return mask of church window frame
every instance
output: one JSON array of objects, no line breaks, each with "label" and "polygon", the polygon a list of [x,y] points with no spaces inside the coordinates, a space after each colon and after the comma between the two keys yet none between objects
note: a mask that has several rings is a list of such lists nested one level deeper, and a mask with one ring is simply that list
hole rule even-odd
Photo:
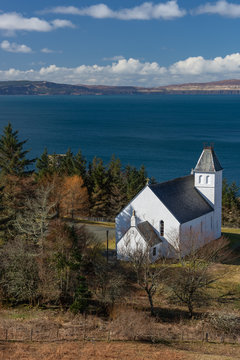
[{"label": "church window frame", "polygon": [[156,247],[153,247],[153,256],[156,256],[157,252],[157,251]]},{"label": "church window frame", "polygon": [[206,177],[206,184],[210,184],[210,176],[208,174]]},{"label": "church window frame", "polygon": [[202,184],[203,182],[203,175],[199,175],[199,184]]},{"label": "church window frame", "polygon": [[164,222],[162,219],[160,222],[160,236],[164,236]]}]

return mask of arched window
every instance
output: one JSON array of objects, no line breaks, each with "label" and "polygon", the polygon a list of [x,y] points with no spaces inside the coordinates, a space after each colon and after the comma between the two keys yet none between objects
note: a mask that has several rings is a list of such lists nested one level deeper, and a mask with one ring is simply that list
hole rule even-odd
[{"label": "arched window", "polygon": [[206,177],[206,184],[209,184],[210,182],[210,176],[208,174]]},{"label": "arched window", "polygon": [[164,222],[162,219],[160,222],[160,236],[164,236]]},{"label": "arched window", "polygon": [[202,181],[203,176],[201,174],[199,177],[199,182],[201,185]]}]

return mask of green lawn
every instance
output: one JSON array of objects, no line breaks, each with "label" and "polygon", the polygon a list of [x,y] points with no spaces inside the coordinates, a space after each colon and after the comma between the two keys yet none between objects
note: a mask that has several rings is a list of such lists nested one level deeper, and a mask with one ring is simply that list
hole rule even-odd
[{"label": "green lawn", "polygon": [[228,238],[230,240],[231,248],[235,250],[238,248],[240,248],[240,229],[238,228],[234,228],[222,227],[222,234]]}]

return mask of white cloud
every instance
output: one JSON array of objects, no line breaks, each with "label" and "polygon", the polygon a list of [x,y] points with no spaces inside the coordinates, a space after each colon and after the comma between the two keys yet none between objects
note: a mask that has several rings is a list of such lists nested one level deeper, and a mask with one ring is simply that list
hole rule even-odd
[{"label": "white cloud", "polygon": [[41,51],[43,53],[54,53],[54,50],[53,50],[46,48],[42,48]]},{"label": "white cloud", "polygon": [[0,48],[5,51],[7,52],[20,53],[31,53],[32,51],[33,50],[29,47],[23,44],[10,43],[9,41],[5,40],[0,43]]},{"label": "white cloud", "polygon": [[115,55],[117,56],[109,57],[105,57],[101,60],[106,61],[116,61],[124,59],[124,56],[120,55]]},{"label": "white cloud", "polygon": [[114,18],[122,20],[139,20],[162,19],[169,20],[174,18],[178,18],[183,16],[187,13],[184,9],[180,9],[177,3],[177,0],[171,0],[164,3],[153,4],[152,2],[146,2],[138,6],[131,8],[124,8],[117,10],[113,10],[104,4],[99,4],[83,8],[79,8],[72,6],[61,6],[55,7],[51,9],[43,11],[45,13],[47,12],[61,14],[68,14],[84,16],[88,16],[99,19],[106,18]]},{"label": "white cloud", "polygon": [[20,31],[29,31],[48,32],[54,30],[58,28],[67,27],[75,27],[70,21],[66,20],[55,19],[55,20],[49,22],[45,20],[35,17],[28,18],[24,17],[21,14],[14,12],[10,13],[0,13],[0,30],[11,32]]},{"label": "white cloud", "polygon": [[195,57],[190,57],[185,60],[177,62],[171,66],[169,70],[173,74],[190,75],[213,74],[220,74],[222,75],[236,73],[240,74],[240,53],[236,53],[234,54],[228,55],[224,57],[217,57],[212,60],[205,59],[201,56]]},{"label": "white cloud", "polygon": [[62,53],[62,50],[54,50],[47,48],[42,48],[40,51],[43,53],[47,54],[58,53],[60,53],[58,54]]},{"label": "white cloud", "polygon": [[220,0],[215,3],[206,3],[206,4],[199,7],[194,12],[194,13],[199,14],[218,14],[218,15],[230,17],[235,18],[240,17],[240,4],[229,3],[225,0]]},{"label": "white cloud", "polygon": [[55,64],[44,66],[37,70],[30,69],[25,71],[16,69],[0,70],[0,76],[1,80],[19,80],[23,79],[30,80],[46,80],[60,83],[81,84],[126,85],[153,86],[157,86],[176,83],[209,81],[232,78],[240,78],[240,52],[222,57],[217,57],[213,59],[205,59],[201,56],[188,58],[177,62],[167,67],[162,66],[156,62],[142,62],[137,59],[120,59],[104,66],[96,65],[80,65],[74,68],[66,67],[60,67]]}]

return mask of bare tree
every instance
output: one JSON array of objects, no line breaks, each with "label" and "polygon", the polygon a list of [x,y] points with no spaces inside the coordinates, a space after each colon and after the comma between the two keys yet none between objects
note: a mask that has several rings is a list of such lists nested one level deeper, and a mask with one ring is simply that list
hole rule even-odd
[{"label": "bare tree", "polygon": [[168,276],[165,280],[167,285],[171,290],[174,298],[184,305],[187,306],[190,317],[193,316],[194,307],[206,303],[207,297],[207,288],[219,278],[213,273],[212,268],[213,264],[216,262],[222,261],[230,256],[231,252],[228,247],[229,241],[222,236],[220,239],[209,242],[207,238],[199,240],[199,233],[187,232],[182,235],[181,242],[178,236],[175,239],[174,247],[176,252],[175,256],[179,264],[179,266],[170,269]]},{"label": "bare tree", "polygon": [[93,284],[93,288],[96,294],[97,298],[103,306],[104,306],[105,310],[111,311],[113,309],[116,302],[122,302],[124,297],[126,294],[127,283],[127,279],[125,275],[122,267],[118,264],[111,264],[107,263],[105,259],[99,259],[99,261],[96,261],[94,265],[94,274],[92,284]]},{"label": "bare tree", "polygon": [[[127,239],[125,246],[124,253],[124,258],[129,261],[129,265],[135,273],[137,280],[138,285],[146,292],[150,306],[151,311],[151,315],[155,315],[155,311],[153,301],[154,296],[160,284],[163,274],[167,268],[165,265],[167,259],[163,257],[158,257],[153,265],[153,259],[151,255],[151,244],[144,244],[136,239]],[[134,240],[134,247],[132,245]]]},{"label": "bare tree", "polygon": [[19,234],[25,235],[29,239],[33,241],[33,243],[39,245],[42,249],[43,245],[43,240],[48,228],[50,220],[54,216],[53,211],[54,205],[55,207],[55,202],[50,202],[50,195],[53,189],[53,185],[48,185],[44,187],[42,186],[36,190],[36,196],[33,198],[27,198],[24,211],[18,214],[14,224],[15,228]]},{"label": "bare tree", "polygon": [[7,300],[16,303],[24,301],[28,301],[30,304],[34,304],[38,295],[38,284],[39,280],[38,273],[38,266],[36,260],[36,255],[34,247],[29,245],[24,238],[17,238],[5,243],[0,252],[0,285],[2,289],[5,300]]}]

